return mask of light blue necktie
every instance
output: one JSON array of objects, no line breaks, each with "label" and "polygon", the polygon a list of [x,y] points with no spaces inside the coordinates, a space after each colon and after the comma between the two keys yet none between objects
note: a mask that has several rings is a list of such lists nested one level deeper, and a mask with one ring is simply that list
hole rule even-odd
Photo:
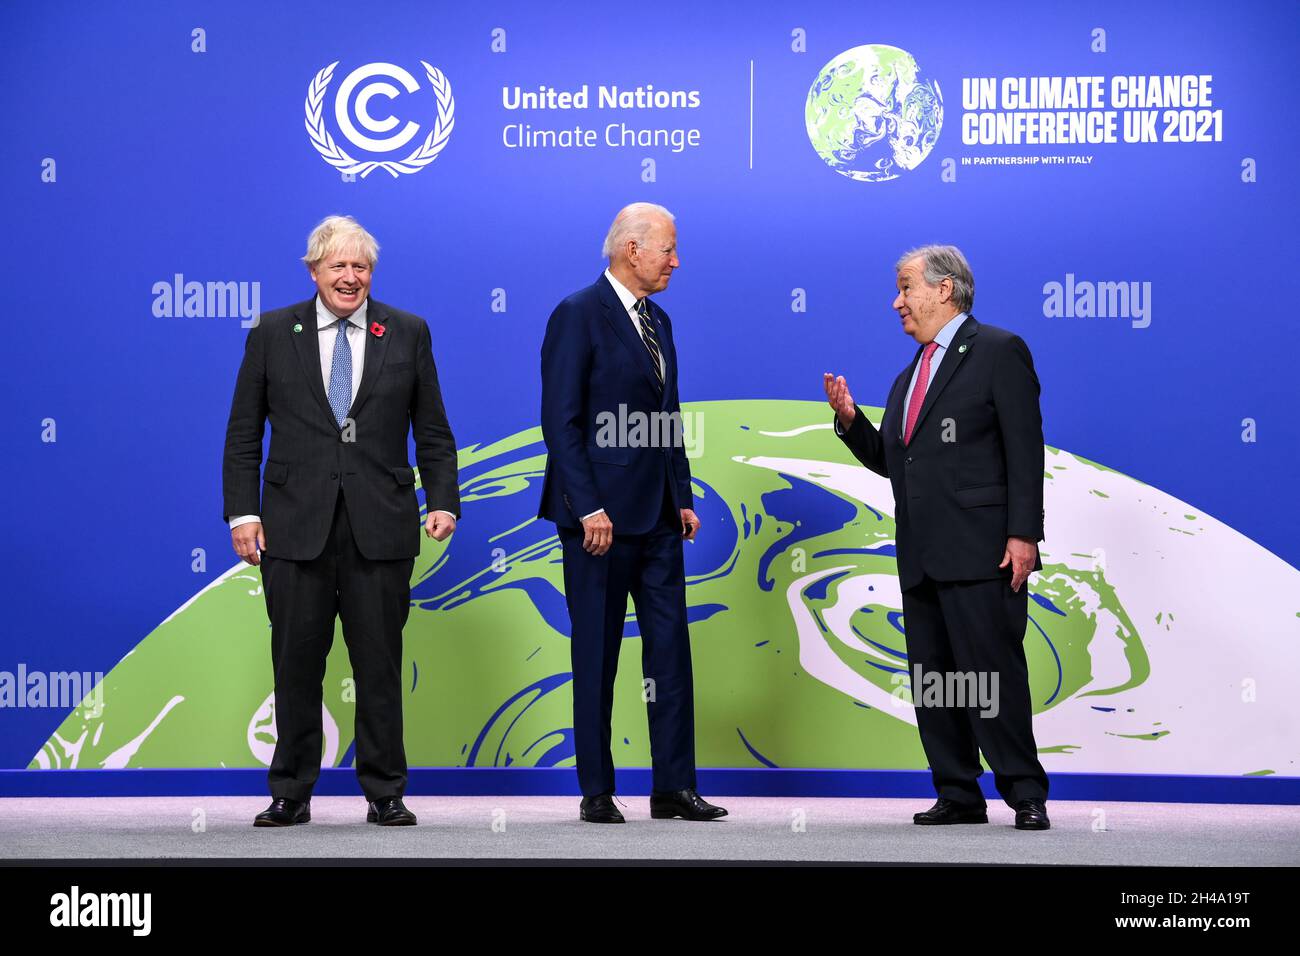
[{"label": "light blue necktie", "polygon": [[340,428],[342,427],[352,402],[352,357],[346,334],[348,322],[345,318],[338,321],[338,333],[335,341],[328,394],[330,404]]}]

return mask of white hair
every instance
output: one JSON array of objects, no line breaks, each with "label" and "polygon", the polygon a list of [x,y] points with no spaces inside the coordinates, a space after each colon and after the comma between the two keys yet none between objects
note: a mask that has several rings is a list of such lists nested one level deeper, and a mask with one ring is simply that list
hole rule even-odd
[{"label": "white hair", "polygon": [[912,249],[904,253],[896,262],[896,272],[900,271],[907,263],[916,258],[922,258],[924,280],[929,286],[937,286],[945,277],[953,281],[953,302],[959,311],[969,312],[973,305],[974,281],[970,267],[961,251],[953,245],[931,244]]},{"label": "white hair", "polygon": [[661,205],[645,202],[635,202],[624,207],[616,216],[606,236],[601,254],[612,261],[629,240],[636,242],[638,246],[643,244],[646,236],[657,220],[661,218],[671,222],[675,220],[674,215]]},{"label": "white hair", "polygon": [[332,253],[354,246],[366,258],[372,269],[377,262],[379,246],[375,239],[351,216],[332,215],[325,218],[310,233],[303,261],[309,268],[313,268]]}]

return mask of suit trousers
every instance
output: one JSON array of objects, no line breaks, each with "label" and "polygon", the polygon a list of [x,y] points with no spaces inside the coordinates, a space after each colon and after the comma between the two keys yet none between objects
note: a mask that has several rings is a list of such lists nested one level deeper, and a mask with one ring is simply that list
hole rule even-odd
[{"label": "suit trousers", "polygon": [[[906,644],[918,727],[937,795],[968,807],[983,807],[986,802],[976,779],[982,774],[981,750],[994,774],[995,786],[1005,802],[1013,808],[1020,799],[1047,799],[1048,778],[1038,758],[1032,727],[1032,709],[1027,665],[1023,645],[1028,617],[1028,585],[1024,585],[1018,593],[1011,590],[1008,574],[993,580],[941,582],[928,578],[902,593]],[[971,678],[962,686],[944,676],[944,688],[965,686],[961,698],[946,692],[939,706],[922,706],[925,680],[917,687],[915,677],[918,665],[925,674],[949,675],[955,673]],[[971,686],[997,691],[983,704],[969,700]]]},{"label": "suit trousers", "polygon": [[407,779],[402,712],[402,632],[410,610],[410,580],[414,559],[370,561],[359,552],[353,536],[344,495],[340,489],[325,549],[314,560],[294,561],[262,554],[262,580],[271,629],[277,741],[268,777],[272,796],[307,801],[319,776],[322,757],[322,683],[338,617],[341,622],[355,681],[355,768],[366,799],[403,795]]},{"label": "suit trousers", "polygon": [[579,784],[584,797],[615,792],[615,774],[611,746],[611,726],[615,680],[629,594],[634,602],[642,644],[642,668],[648,716],[653,790],[672,791],[696,787],[692,666],[687,619],[683,547],[679,514],[666,497],[662,518],[650,533],[638,535],[615,535],[610,550],[598,558],[583,550],[584,530],[560,527],[566,600],[571,620],[575,751]]}]

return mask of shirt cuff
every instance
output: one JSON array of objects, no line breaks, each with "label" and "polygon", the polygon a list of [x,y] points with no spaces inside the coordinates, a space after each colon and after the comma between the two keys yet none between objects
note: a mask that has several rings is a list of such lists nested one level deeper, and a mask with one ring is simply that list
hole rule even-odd
[{"label": "shirt cuff", "polygon": [[244,515],[230,519],[229,524],[230,529],[232,530],[241,525],[256,522],[260,522],[260,516],[256,515]]},{"label": "shirt cuff", "polygon": [[584,521],[596,515],[605,513],[605,509],[602,508],[580,518]]},{"label": "shirt cuff", "polygon": [[449,515],[455,521],[459,520],[455,514],[444,509],[434,509],[434,513],[441,513]]}]

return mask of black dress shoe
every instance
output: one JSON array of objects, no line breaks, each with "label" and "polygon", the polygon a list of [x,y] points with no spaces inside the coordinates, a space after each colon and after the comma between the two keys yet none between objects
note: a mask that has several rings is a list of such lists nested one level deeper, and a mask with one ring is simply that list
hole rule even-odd
[{"label": "black dress shoe", "polygon": [[298,801],[287,798],[274,798],[268,809],[255,816],[254,827],[282,827],[308,823],[310,819],[310,801]]},{"label": "black dress shoe", "polygon": [[1026,799],[1018,802],[1016,806],[1015,828],[1022,830],[1045,830],[1050,829],[1050,823],[1045,806],[1045,801],[1036,799]]},{"label": "black dress shoe", "polygon": [[651,817],[655,819],[668,819],[678,817],[693,821],[707,821],[716,819],[727,815],[727,810],[711,804],[701,798],[694,788],[671,792],[652,792],[650,799]]},{"label": "black dress shoe", "polygon": [[376,823],[382,826],[413,826],[417,824],[417,816],[406,808],[401,797],[394,796],[381,798],[369,803],[366,818],[367,823]]},{"label": "black dress shoe", "polygon": [[602,794],[594,796],[584,796],[580,805],[580,820],[587,822],[621,824],[625,822],[625,818],[615,805],[611,794]]},{"label": "black dress shoe", "polygon": [[984,824],[988,822],[986,806],[965,806],[945,798],[940,798],[929,810],[914,814],[913,823],[919,825]]}]

